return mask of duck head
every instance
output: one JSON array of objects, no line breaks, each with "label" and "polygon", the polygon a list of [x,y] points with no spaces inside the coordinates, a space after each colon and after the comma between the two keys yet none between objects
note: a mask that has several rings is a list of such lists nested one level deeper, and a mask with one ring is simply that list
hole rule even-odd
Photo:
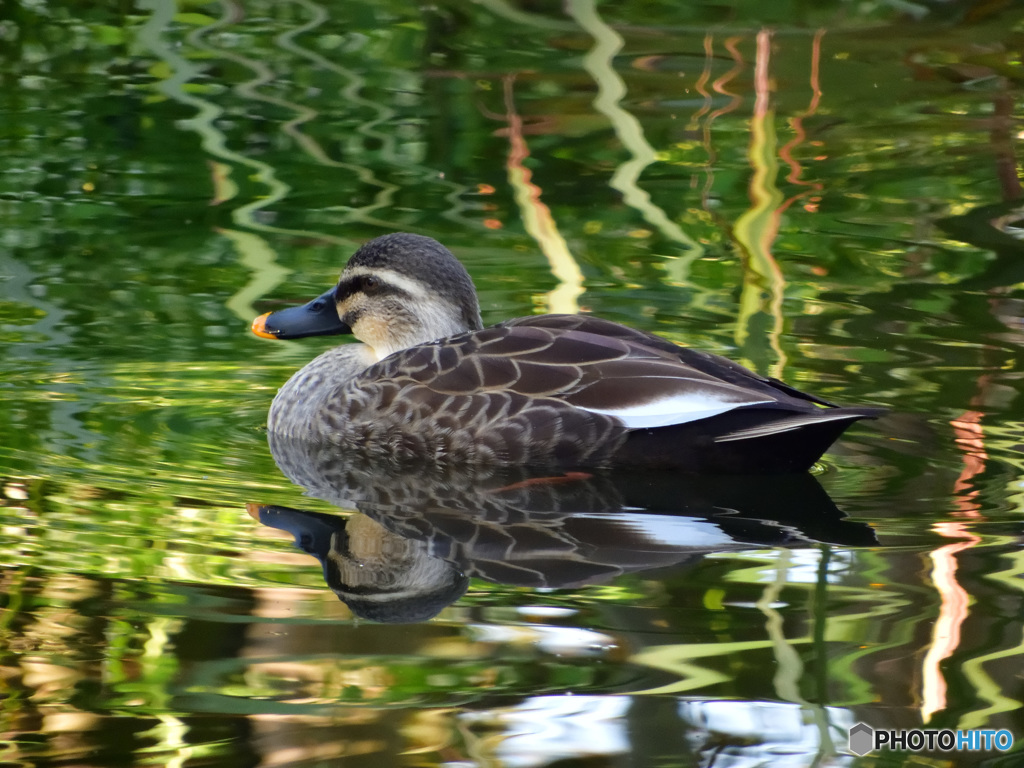
[{"label": "duck head", "polygon": [[449,250],[431,238],[407,233],[397,233],[376,238],[366,243],[351,257],[335,287],[305,305],[262,315],[253,322],[252,332],[267,338],[290,339],[319,335],[351,334],[372,348],[378,359],[405,348],[482,327],[478,301],[473,283],[465,269]]}]

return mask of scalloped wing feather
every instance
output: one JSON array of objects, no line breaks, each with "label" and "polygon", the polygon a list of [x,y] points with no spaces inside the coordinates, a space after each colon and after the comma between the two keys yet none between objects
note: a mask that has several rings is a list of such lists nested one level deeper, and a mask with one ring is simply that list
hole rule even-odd
[{"label": "scalloped wing feather", "polygon": [[[779,407],[801,411],[818,409],[768,386],[748,372],[746,382],[725,381],[706,370],[700,370],[679,358],[680,349],[665,341],[606,321],[581,322],[574,316],[543,316],[544,324],[510,323],[395,353],[358,376],[350,388],[367,392],[383,379],[401,384],[404,399],[432,399],[432,408],[442,408],[443,398],[508,392],[531,398],[552,399],[545,407],[568,412],[577,409],[618,420],[627,429],[663,427],[706,418],[738,408],[757,406]],[[733,380],[732,364],[722,367]],[[755,389],[745,385],[755,381],[762,385]],[[539,422],[531,427],[535,434],[541,429]],[[597,334],[610,329],[615,335]]]},{"label": "scalloped wing feather", "polygon": [[530,316],[509,320],[496,327],[527,327],[568,331],[579,331],[591,333],[610,339],[616,339],[662,353],[689,366],[694,370],[711,375],[717,380],[768,394],[772,399],[782,402],[809,402],[830,407],[836,407],[835,403],[797,389],[771,377],[762,376],[729,359],[701,350],[679,346],[661,337],[607,320],[587,315],[564,315],[552,314]]}]

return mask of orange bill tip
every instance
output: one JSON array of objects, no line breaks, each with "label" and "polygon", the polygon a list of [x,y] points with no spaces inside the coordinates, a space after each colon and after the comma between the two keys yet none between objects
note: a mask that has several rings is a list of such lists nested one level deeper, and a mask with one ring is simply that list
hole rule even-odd
[{"label": "orange bill tip", "polygon": [[266,318],[272,313],[268,312],[254,319],[251,326],[251,331],[256,335],[264,338],[275,339],[278,337],[266,330]]},{"label": "orange bill tip", "polygon": [[245,505],[248,515],[258,522],[260,521],[260,512],[264,505],[249,502]]}]

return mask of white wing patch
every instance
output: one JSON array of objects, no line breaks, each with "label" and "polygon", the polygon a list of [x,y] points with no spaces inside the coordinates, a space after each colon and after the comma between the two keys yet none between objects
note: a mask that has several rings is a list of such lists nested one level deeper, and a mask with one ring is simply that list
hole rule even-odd
[{"label": "white wing patch", "polygon": [[691,392],[631,406],[611,409],[585,408],[591,412],[614,416],[622,420],[628,429],[642,429],[668,426],[686,423],[715,416],[740,407],[763,404],[772,404],[774,400],[754,400],[728,401],[702,392]]},{"label": "white wing patch", "polygon": [[736,539],[725,532],[717,524],[703,518],[678,517],[666,515],[638,514],[634,512],[602,513],[598,519],[602,521],[612,520],[619,524],[632,535],[648,539],[651,543],[651,550],[678,549],[686,550],[717,549],[737,544]]}]

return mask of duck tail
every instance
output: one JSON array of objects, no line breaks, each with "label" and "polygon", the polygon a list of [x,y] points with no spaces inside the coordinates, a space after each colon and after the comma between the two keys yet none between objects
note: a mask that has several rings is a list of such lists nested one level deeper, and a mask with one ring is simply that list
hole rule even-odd
[{"label": "duck tail", "polygon": [[625,444],[612,458],[616,465],[667,468],[699,474],[758,474],[802,472],[808,470],[849,426],[858,420],[880,417],[886,410],[878,408],[843,407],[815,409],[797,413],[776,408],[756,407],[735,410],[720,416],[667,427],[631,431]]}]

